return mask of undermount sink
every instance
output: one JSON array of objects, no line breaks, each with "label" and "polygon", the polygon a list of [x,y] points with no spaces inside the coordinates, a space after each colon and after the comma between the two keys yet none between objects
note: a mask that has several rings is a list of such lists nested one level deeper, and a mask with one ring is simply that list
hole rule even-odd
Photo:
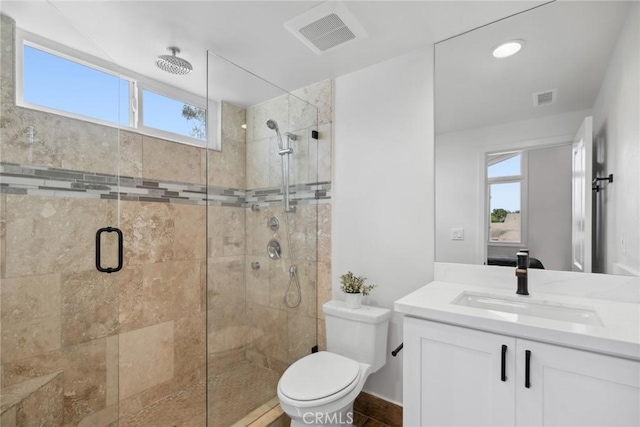
[{"label": "undermount sink", "polygon": [[570,306],[548,301],[534,300],[526,300],[522,298],[498,296],[487,294],[463,292],[451,302],[451,304],[488,310],[492,312],[501,313],[509,313],[517,315],[523,315],[554,320],[596,326],[604,326],[596,311],[589,307]]}]

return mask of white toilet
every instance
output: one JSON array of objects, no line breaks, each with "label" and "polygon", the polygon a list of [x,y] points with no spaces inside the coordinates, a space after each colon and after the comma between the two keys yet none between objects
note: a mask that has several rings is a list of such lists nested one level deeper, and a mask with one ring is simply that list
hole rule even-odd
[{"label": "white toilet", "polygon": [[327,351],[310,354],[292,364],[284,373],[279,381],[277,393],[282,408],[292,420],[291,426],[340,426],[351,425],[353,420],[353,403],[362,389],[369,374],[378,371],[386,362],[388,325],[391,311],[383,308],[363,306],[359,309],[347,309],[343,301],[330,301],[323,305],[326,329]]}]

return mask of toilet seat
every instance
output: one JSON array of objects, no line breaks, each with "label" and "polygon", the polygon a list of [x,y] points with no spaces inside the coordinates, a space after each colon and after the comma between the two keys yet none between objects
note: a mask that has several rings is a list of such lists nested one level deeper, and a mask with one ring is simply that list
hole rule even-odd
[{"label": "toilet seat", "polygon": [[292,400],[309,403],[335,395],[336,399],[351,391],[357,385],[360,374],[360,364],[353,360],[337,354],[324,351],[309,355],[297,361],[286,370],[279,382],[279,389],[282,394]]}]

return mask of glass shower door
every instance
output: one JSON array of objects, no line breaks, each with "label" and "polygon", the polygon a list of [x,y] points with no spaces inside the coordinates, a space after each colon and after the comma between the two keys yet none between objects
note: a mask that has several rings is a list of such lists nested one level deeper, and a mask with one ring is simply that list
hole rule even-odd
[{"label": "glass shower door", "polygon": [[[320,321],[317,306],[317,145],[313,137],[317,127],[317,109],[302,97],[291,94],[210,52],[208,58],[208,94],[209,110],[218,112],[210,122],[216,126],[218,137],[207,151],[208,204],[207,209],[207,380],[208,426],[248,425],[277,405],[277,383],[284,370],[292,363],[310,353],[317,344],[317,327]],[[288,178],[289,202],[285,203],[283,172]]]},{"label": "glass shower door", "polygon": [[[1,338],[0,343],[2,422],[11,425],[69,425],[110,426],[205,425],[206,361],[206,148],[148,135],[150,130],[136,126],[130,103],[134,84],[120,74],[116,61],[85,36],[91,23],[77,16],[98,16],[92,9],[116,7],[112,3],[50,2],[2,2],[2,96],[0,180],[0,297]],[[163,119],[151,108],[146,108],[146,118]]]},{"label": "glass shower door", "polygon": [[[96,234],[102,227],[119,227],[118,204],[119,180],[119,130],[120,96],[126,89],[116,75],[105,73],[98,74],[63,59],[33,41],[38,39],[47,40],[46,28],[64,30],[69,40],[88,48],[92,55],[106,61],[111,58],[77,31],[61,13],[48,2],[33,4],[6,2],[1,9],[1,105],[0,214],[1,370],[2,422],[11,425],[74,425],[82,422],[94,425],[117,421],[119,409],[118,333],[120,328],[119,291],[119,274],[98,271],[97,264],[104,270],[118,268],[118,233],[105,231],[98,239],[102,259],[96,260]],[[81,82],[73,79],[82,72],[90,80],[88,87],[99,88],[90,82],[100,81],[100,107],[97,111],[87,104],[82,90],[74,91]],[[24,27],[31,21],[28,16],[41,18],[40,34],[27,38],[33,42],[21,44]],[[97,122],[113,120],[110,126]]]}]

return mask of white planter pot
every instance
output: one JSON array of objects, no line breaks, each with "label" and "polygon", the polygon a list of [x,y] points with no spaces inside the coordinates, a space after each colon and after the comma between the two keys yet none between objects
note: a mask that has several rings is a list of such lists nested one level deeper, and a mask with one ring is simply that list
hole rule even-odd
[{"label": "white planter pot", "polygon": [[362,293],[345,293],[345,304],[347,308],[352,309],[357,309],[361,308],[362,298]]}]

